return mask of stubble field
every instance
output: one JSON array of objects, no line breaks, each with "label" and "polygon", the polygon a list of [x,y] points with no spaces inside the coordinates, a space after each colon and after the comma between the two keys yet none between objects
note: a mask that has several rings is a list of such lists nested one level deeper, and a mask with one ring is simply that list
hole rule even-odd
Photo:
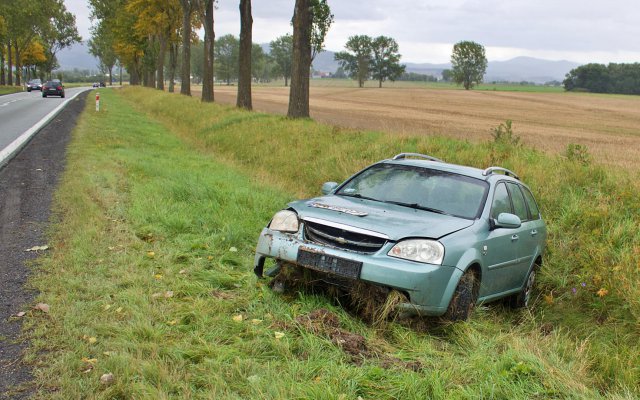
[{"label": "stubble field", "polygon": [[[312,83],[310,98],[311,117],[320,122],[358,129],[410,134],[440,135],[477,142],[489,140],[491,130],[508,119],[512,120],[515,133],[529,146],[554,154],[563,154],[571,143],[586,145],[595,162],[640,171],[640,97],[573,93],[541,93],[480,90],[475,91],[451,90],[388,84],[382,88],[330,87]],[[253,87],[253,102],[255,111],[286,114],[288,101],[289,87]],[[215,86],[215,100],[224,103],[235,103],[237,86]],[[201,95],[196,88],[194,96]]]}]

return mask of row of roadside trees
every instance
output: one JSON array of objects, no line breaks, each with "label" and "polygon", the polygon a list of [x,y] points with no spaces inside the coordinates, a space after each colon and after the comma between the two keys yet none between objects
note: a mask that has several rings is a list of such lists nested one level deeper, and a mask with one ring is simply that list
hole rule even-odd
[{"label": "row of roadside trees", "polygon": [[56,55],[61,50],[81,40],[76,27],[75,16],[67,11],[63,0],[24,0],[18,1],[0,0],[0,85],[22,85],[27,78],[38,77],[42,79],[50,78],[52,71],[58,67]]},{"label": "row of roadside trees", "polygon": [[[94,21],[90,49],[111,76],[111,70],[117,62],[125,66],[130,76],[130,83],[164,90],[165,59],[168,59],[169,91],[173,91],[178,72],[180,76],[180,94],[191,95],[191,47],[200,43],[195,31],[204,28],[202,47],[201,68],[197,68],[202,82],[202,101],[214,101],[214,65],[217,65],[217,74],[228,82],[237,75],[238,88],[237,105],[251,110],[251,83],[256,77],[260,59],[265,59],[260,47],[252,43],[252,29],[253,19],[250,0],[239,0],[240,24],[239,39],[229,34],[215,40],[214,23],[215,0],[88,0]],[[334,19],[326,0],[296,0],[292,18],[293,34],[284,37],[286,51],[289,55],[287,66],[279,62],[277,57],[267,60],[274,66],[280,68],[284,77],[292,76],[288,116],[293,117],[308,117],[309,70],[313,59],[324,48],[324,39]],[[272,47],[272,53],[278,54],[280,37]]]}]

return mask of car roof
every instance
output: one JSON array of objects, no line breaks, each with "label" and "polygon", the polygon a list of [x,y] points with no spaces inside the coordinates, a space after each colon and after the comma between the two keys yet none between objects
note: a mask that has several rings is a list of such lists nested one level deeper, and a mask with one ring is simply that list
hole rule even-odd
[{"label": "car roof", "polygon": [[483,170],[478,168],[447,163],[443,161],[437,161],[422,159],[415,159],[404,158],[400,159],[390,159],[381,161],[381,163],[394,164],[412,166],[433,169],[462,175],[487,181],[494,181],[503,179],[517,182],[521,182],[514,177],[504,174],[498,174],[493,172],[502,171],[502,169],[497,167],[493,167]]}]

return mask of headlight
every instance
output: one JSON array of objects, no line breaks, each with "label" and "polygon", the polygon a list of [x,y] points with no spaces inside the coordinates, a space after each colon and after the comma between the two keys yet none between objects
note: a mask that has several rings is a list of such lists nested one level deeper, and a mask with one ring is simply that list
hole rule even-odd
[{"label": "headlight", "polygon": [[388,253],[389,256],[399,258],[430,264],[441,265],[444,257],[444,247],[441,243],[432,240],[418,239],[409,239],[397,243]]},{"label": "headlight", "polygon": [[297,232],[299,228],[299,223],[297,214],[295,212],[288,210],[283,210],[276,213],[273,218],[268,228],[278,231],[287,232]]}]

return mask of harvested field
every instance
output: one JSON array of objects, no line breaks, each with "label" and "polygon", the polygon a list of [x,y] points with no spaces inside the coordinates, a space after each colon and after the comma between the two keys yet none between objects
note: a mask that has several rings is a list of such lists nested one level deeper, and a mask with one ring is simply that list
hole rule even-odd
[{"label": "harvested field", "polygon": [[[489,140],[491,130],[507,119],[512,119],[514,132],[528,145],[552,153],[564,153],[569,143],[586,145],[596,162],[638,170],[640,166],[640,97],[634,96],[558,93],[541,93],[449,90],[442,89],[385,87],[381,88],[312,87],[310,103],[312,118],[320,122],[356,129],[374,130],[407,134],[441,135],[474,141]],[[286,114],[289,91],[286,87],[258,87],[253,88],[253,102],[255,111]],[[235,104],[237,87],[233,86],[215,86],[215,101]],[[201,95],[194,89],[194,96]]]}]

